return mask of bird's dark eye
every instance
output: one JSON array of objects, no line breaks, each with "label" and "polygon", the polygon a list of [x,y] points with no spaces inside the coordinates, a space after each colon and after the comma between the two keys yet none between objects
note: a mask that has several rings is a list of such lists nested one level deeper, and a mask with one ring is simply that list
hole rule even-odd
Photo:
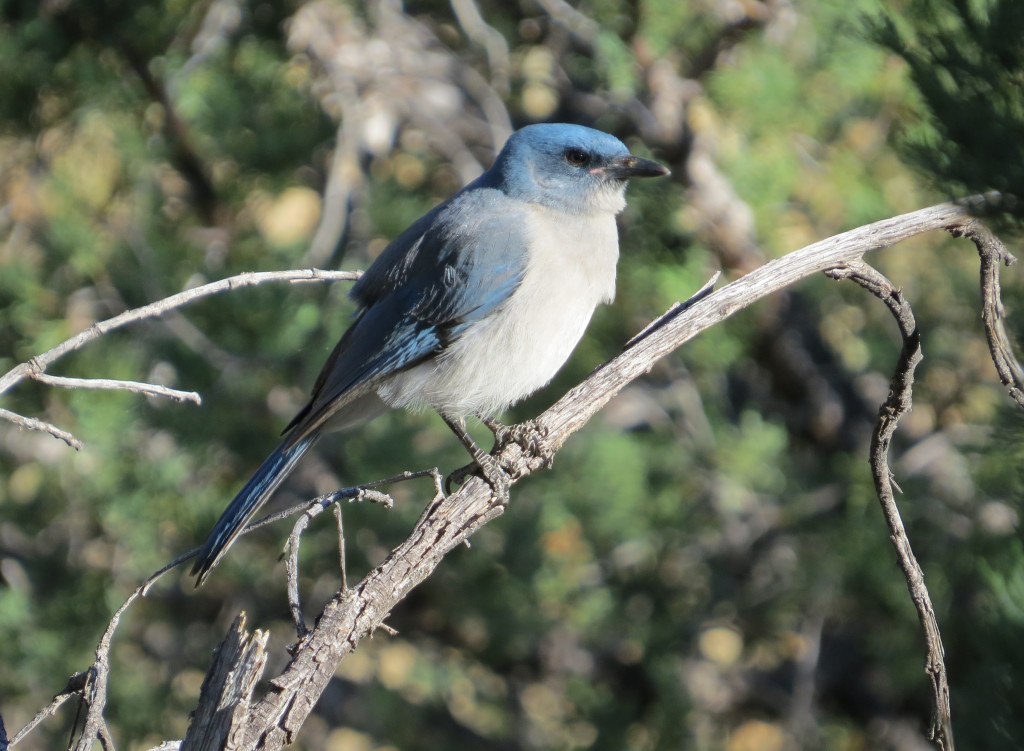
[{"label": "bird's dark eye", "polygon": [[579,148],[569,147],[564,152],[564,157],[569,164],[578,167],[582,167],[589,163],[590,159],[587,152]]}]

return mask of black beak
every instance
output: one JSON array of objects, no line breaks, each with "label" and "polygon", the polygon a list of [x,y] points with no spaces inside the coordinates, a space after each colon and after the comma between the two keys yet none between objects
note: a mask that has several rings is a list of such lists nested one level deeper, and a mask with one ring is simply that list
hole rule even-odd
[{"label": "black beak", "polygon": [[640,177],[658,177],[670,174],[670,170],[663,165],[654,161],[630,155],[611,158],[605,165],[592,168],[589,173],[605,176],[611,179],[625,180]]}]

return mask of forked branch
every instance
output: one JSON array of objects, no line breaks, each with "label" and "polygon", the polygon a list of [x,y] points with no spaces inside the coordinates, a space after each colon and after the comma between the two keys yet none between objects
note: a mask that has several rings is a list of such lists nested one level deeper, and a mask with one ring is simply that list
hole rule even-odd
[{"label": "forked branch", "polygon": [[[696,335],[741,310],[805,277],[835,269],[867,269],[860,263],[865,253],[892,245],[926,231],[941,229],[972,238],[982,253],[983,275],[993,296],[991,303],[986,299],[986,327],[1001,376],[1020,402],[1022,370],[1013,356],[1002,328],[997,279],[990,268],[1011,258],[989,232],[974,220],[965,203],[946,203],[861,227],[819,242],[772,261],[713,292],[706,289],[671,310],[629,342],[620,355],[600,367],[534,421],[547,451],[554,452],[623,388]],[[249,689],[236,693],[227,724],[211,736],[190,734],[182,748],[214,748],[230,739],[233,749],[275,749],[292,742],[343,658],[380,625],[389,613],[413,588],[429,576],[447,553],[485,524],[503,513],[505,507],[495,503],[488,485],[473,476],[454,495],[434,494],[408,539],[352,588],[341,586],[309,630],[298,617],[299,642],[290,650],[291,660],[262,696],[251,702]],[[44,368],[58,357],[116,327],[189,302],[180,295],[100,324],[34,360]],[[529,443],[509,442],[495,453],[509,471],[513,483],[546,465],[547,458],[532,451]],[[892,494],[885,453],[901,407],[899,403],[882,410],[891,416],[879,422],[873,456],[881,450],[883,458],[876,468],[880,497]],[[897,397],[913,377],[915,336],[908,334],[893,389]],[[935,690],[947,696],[937,729],[950,741],[942,749],[952,750],[952,737],[948,730],[948,697],[939,641],[938,666],[928,663],[929,675],[942,677]],[[237,685],[248,687],[260,669],[251,649],[223,649],[221,655],[235,653],[251,667],[236,674],[250,676]],[[97,715],[103,701],[94,695],[90,707],[92,737],[79,740],[80,749],[106,732]],[[255,647],[261,639],[248,636],[238,622],[227,642]],[[0,394],[30,374],[17,369],[0,379]],[[208,294],[248,283],[235,278],[200,288]],[[213,691],[204,693],[195,717],[208,716],[209,704],[224,692]],[[119,614],[152,583],[148,581],[119,611],[100,645],[106,650]],[[327,278],[326,272],[281,272],[309,279]],[[882,298],[892,305],[902,300],[888,292]],[[862,275],[885,287],[878,279],[865,270]],[[926,596],[923,579],[914,577]],[[105,681],[106,665],[97,669]],[[330,278],[355,278],[343,273]],[[253,282],[262,275],[246,275]]]},{"label": "forked branch", "polygon": [[[351,590],[338,593],[326,606],[316,626],[294,649],[292,660],[281,675],[271,681],[271,689],[252,706],[248,717],[244,748],[278,748],[292,739],[334,673],[337,663],[380,623],[395,605],[431,573],[446,553],[504,510],[493,502],[487,484],[473,479],[452,496],[433,499],[407,541],[393,551],[389,557]],[[616,358],[600,367],[536,420],[549,449],[556,450],[631,381],[650,370],[657,361],[693,337],[740,310],[806,276],[859,262],[865,252],[887,247],[925,231],[957,228],[970,219],[969,210],[959,203],[947,203],[865,226],[814,244],[773,261],[678,311],[674,306],[659,324],[634,341]],[[544,466],[544,457],[533,455],[514,442],[500,450],[502,465],[512,468],[513,482]]]},{"label": "forked branch", "polygon": [[[145,306],[127,311],[114,317],[98,322],[53,348],[20,364],[0,377],[0,397],[23,380],[33,379],[47,384],[71,388],[123,390],[182,401],[200,402],[199,394],[169,388],[161,385],[122,380],[69,378],[50,375],[46,372],[49,366],[65,355],[78,349],[106,334],[129,324],[155,317],[217,293],[270,282],[356,281],[361,272],[327,271],[316,269],[301,269],[288,271],[245,273],[187,290]],[[70,433],[37,418],[26,417],[5,409],[0,409],[0,417],[23,428],[45,432],[63,441],[76,450],[82,448],[82,443]]]},{"label": "forked branch", "polygon": [[945,654],[936,616],[924,578],[924,573],[915,556],[895,500],[893,476],[888,460],[891,441],[900,420],[912,407],[912,392],[916,367],[922,359],[921,338],[911,306],[902,293],[884,275],[862,261],[825,272],[833,278],[852,280],[884,302],[895,319],[902,339],[902,347],[890,385],[889,396],[880,408],[870,446],[870,463],[876,494],[880,502],[901,569],[924,632],[926,657],[925,670],[931,680],[933,716],[930,738],[940,751],[954,751],[950,706],[949,685],[944,659]]}]

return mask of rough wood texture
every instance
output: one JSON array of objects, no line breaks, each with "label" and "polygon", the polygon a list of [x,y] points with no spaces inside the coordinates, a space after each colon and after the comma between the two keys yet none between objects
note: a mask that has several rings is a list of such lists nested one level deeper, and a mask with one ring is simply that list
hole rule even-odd
[{"label": "rough wood texture", "polygon": [[912,407],[912,392],[916,367],[923,358],[920,333],[911,306],[900,290],[878,271],[864,263],[855,263],[828,273],[834,278],[851,279],[884,302],[896,320],[903,343],[891,381],[889,396],[880,408],[870,447],[870,463],[876,494],[881,505],[896,553],[898,565],[903,573],[925,637],[925,670],[931,681],[933,713],[930,739],[940,751],[954,751],[948,679],[944,661],[945,653],[937,620],[921,567],[917,561],[895,500],[893,474],[888,460],[892,439],[900,420]]},{"label": "rough wood texture", "polygon": [[[291,742],[334,673],[338,662],[379,626],[391,609],[434,570],[446,553],[505,510],[492,499],[489,486],[473,477],[456,493],[446,498],[435,496],[408,539],[351,590],[340,592],[327,604],[314,629],[296,645],[291,662],[249,712],[244,749],[277,749]],[[768,263],[737,280],[691,303],[674,307],[614,359],[600,367],[535,421],[546,448],[554,452],[627,384],[650,370],[657,361],[690,339],[743,308],[809,275],[858,262],[865,252],[889,246],[926,231],[952,228],[968,219],[968,210],[961,204],[947,203],[871,224],[813,244]],[[545,457],[528,453],[517,443],[509,443],[498,454],[514,482],[542,467]]]},{"label": "rough wood texture", "polygon": [[[246,633],[242,615],[234,623],[204,684],[195,718],[181,747],[193,749],[277,749],[293,741],[344,656],[382,624],[391,610],[418,584],[429,576],[447,553],[505,510],[484,481],[471,476],[455,495],[444,496],[439,475],[435,477],[435,493],[408,539],[353,588],[348,588],[342,568],[342,587],[324,608],[311,631],[298,621],[299,640],[286,667],[255,702],[250,699],[265,662],[266,633]],[[735,313],[805,277],[826,271],[839,278],[860,267],[863,254],[939,228],[973,240],[982,258],[983,319],[996,367],[1011,396],[1024,407],[1024,370],[1015,357],[1003,328],[997,269],[1015,260],[995,237],[969,213],[978,198],[931,207],[861,227],[811,245],[768,263],[712,293],[710,283],[684,303],[678,304],[631,340],[620,355],[600,367],[538,418],[505,431],[515,440],[503,442],[493,454],[509,474],[510,484],[549,464],[552,455],[626,385],[652,368],[657,361],[700,333]],[[168,570],[193,557],[191,550],[145,581],[115,613],[97,648],[94,665],[73,677],[66,690],[9,741],[11,748],[69,698],[80,696],[88,710],[75,749],[89,749],[95,741],[112,748],[104,719],[110,642],[123,612]],[[0,377],[0,394],[23,379],[37,377],[54,360],[119,326],[173,309],[199,296],[266,281],[356,278],[359,274],[310,270],[234,277],[126,313],[99,324]],[[923,620],[928,655],[926,669],[937,695],[932,742],[945,751],[953,749],[941,643],[933,613]],[[904,575],[919,613],[931,610],[922,576],[908,544],[897,543]],[[893,384],[897,396],[912,375],[914,335],[903,334],[912,347],[905,350]],[[0,417],[67,439],[57,427],[0,410]],[[309,509],[305,504],[258,521],[251,529]],[[896,420],[879,420],[886,449]],[[320,501],[367,493],[366,487],[342,490]],[[888,480],[887,464],[875,463],[876,479]],[[888,292],[881,296],[891,307],[902,301]],[[878,494],[885,507],[887,483],[882,481]],[[170,741],[159,748],[173,748],[177,742]],[[912,326],[911,316],[900,325]]]},{"label": "rough wood texture", "polygon": [[207,751],[234,750],[242,747],[248,705],[257,682],[262,674],[267,658],[265,649],[269,633],[258,630],[250,634],[245,629],[245,613],[236,617],[224,639],[216,650],[213,663],[204,680],[200,694],[200,701],[181,746],[182,751]]}]

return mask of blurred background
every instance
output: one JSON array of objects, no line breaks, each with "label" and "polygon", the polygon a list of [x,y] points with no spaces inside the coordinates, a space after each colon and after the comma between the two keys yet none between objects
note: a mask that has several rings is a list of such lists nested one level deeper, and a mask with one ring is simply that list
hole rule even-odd
[{"label": "blurred background", "polygon": [[[1014,188],[1022,173],[1024,13],[1016,0],[817,0],[518,0],[110,1],[2,0],[0,33],[0,373],[113,314],[237,272],[308,267],[363,269],[404,226],[481,172],[512,129],[537,121],[574,121],[618,134],[634,151],[671,165],[671,180],[636,182],[622,218],[618,300],[603,310],[558,380],[505,419],[535,416],[673,302],[687,297],[719,268],[732,280],[769,259],[844,230],[975,190]],[[771,298],[699,336],[622,394],[564,447],[553,468],[516,486],[509,511],[456,551],[388,619],[399,635],[378,634],[344,662],[295,747],[333,751],[578,749],[774,751],[793,749],[922,749],[930,705],[920,630],[870,483],[866,443],[899,349],[897,332],[884,307],[855,286],[816,277]],[[107,336],[57,363],[53,374],[147,380],[202,393],[202,407],[120,393],[69,391],[27,383],[5,396],[3,407],[56,423],[86,443],[79,453],[50,437],[0,423],[0,710],[12,734],[85,666],[111,613],[152,570],[201,542],[229,499],[274,445],[348,320],[347,284],[267,285],[221,295]],[[937,232],[872,256],[914,304],[925,345],[913,410],[896,435],[893,461],[905,523],[927,577],[945,640],[957,741],[969,749],[1010,748],[1023,736],[1024,545],[1020,541],[1022,421],[993,374],[980,324],[976,252]],[[201,591],[176,571],[129,611],[115,637],[108,723],[123,749],[182,737],[213,648],[238,610],[272,633],[270,676],[284,664],[292,635],[279,554],[290,525],[282,523],[242,539]],[[397,413],[319,445],[276,498],[280,506],[338,487],[437,464],[447,473],[467,457],[437,417]],[[411,529],[431,488],[423,481],[395,486],[396,508],[345,506],[350,581],[378,563]],[[335,523],[325,515],[303,539],[301,586],[310,613],[339,587]],[[75,716],[69,705],[18,747],[41,750],[65,744]],[[1024,330],[1018,267],[1005,280],[1010,330]]]}]

